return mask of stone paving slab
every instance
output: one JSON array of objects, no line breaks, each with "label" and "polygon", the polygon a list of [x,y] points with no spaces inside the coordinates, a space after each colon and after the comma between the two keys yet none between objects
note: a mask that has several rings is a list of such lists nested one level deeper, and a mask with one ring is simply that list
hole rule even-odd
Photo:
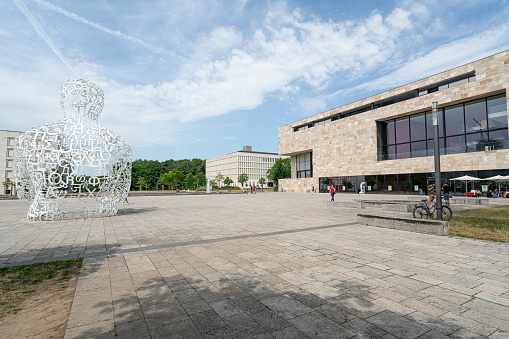
[{"label": "stone paving slab", "polygon": [[[66,332],[66,338],[325,338],[440,338],[444,337],[503,338],[509,335],[509,245],[454,237],[442,237],[360,225],[356,223],[357,208],[327,208],[328,194],[265,193],[253,195],[236,195],[132,197],[130,205],[122,205],[118,216],[107,218],[51,222],[31,222],[24,220],[28,204],[18,201],[0,201],[0,266],[78,257],[83,257],[84,261]],[[359,195],[339,195],[335,197],[347,204]],[[369,199],[390,199],[395,197],[370,195]],[[409,215],[402,212],[378,211],[390,215]]]}]

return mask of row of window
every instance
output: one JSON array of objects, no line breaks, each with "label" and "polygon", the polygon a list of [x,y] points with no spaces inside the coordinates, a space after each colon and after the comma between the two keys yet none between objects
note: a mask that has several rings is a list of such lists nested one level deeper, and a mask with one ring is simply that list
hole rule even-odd
[{"label": "row of window", "polygon": [[462,75],[453,79],[446,80],[446,81],[405,93],[389,98],[382,100],[384,101],[374,102],[365,106],[347,111],[325,118],[308,123],[300,126],[294,127],[294,132],[307,129],[316,126],[333,121],[351,116],[382,107],[390,105],[417,97],[464,84],[468,82],[472,82],[476,80],[475,73],[474,72]]},{"label": "row of window", "polygon": [[[336,192],[348,192],[357,193],[359,188],[365,184],[365,193],[406,194],[411,194],[420,195],[427,194],[429,185],[435,182],[435,178],[434,173],[412,173],[410,174],[395,174],[377,175],[355,176],[323,177],[319,178],[319,191],[323,193],[328,193],[331,185],[335,187]],[[473,189],[470,182],[467,189],[464,181],[452,180],[451,179],[466,175],[481,178],[485,178],[497,175],[505,176],[509,174],[509,170],[482,170],[478,171],[444,172],[441,173],[442,184],[447,180],[451,188],[451,192],[459,195],[463,195],[465,191]],[[491,185],[497,185],[497,182],[482,181],[474,182],[474,186],[483,192],[487,192]]]},{"label": "row of window", "polygon": [[[507,105],[505,94],[502,94],[447,107],[440,109],[438,113],[439,123],[439,132],[440,154],[446,154],[485,151],[509,148]],[[378,160],[386,160],[430,156],[434,154],[433,137],[433,128],[432,115],[430,111],[383,122],[379,125],[381,132],[382,146],[379,150]]]},{"label": "row of window", "polygon": [[263,162],[274,163],[276,160],[276,158],[265,157],[249,156],[238,156],[238,161],[247,161],[256,162],[258,163]]},{"label": "row of window", "polygon": [[296,162],[297,178],[301,178],[312,177],[312,154],[313,153],[309,152],[308,153],[298,154],[296,157]]}]

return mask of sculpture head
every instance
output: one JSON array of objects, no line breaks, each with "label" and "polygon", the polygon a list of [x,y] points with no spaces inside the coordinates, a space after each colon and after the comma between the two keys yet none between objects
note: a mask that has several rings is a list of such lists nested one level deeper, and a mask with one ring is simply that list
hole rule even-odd
[{"label": "sculpture head", "polygon": [[104,106],[104,94],[101,88],[96,84],[86,79],[70,79],[64,83],[61,88],[61,99],[60,101],[62,109],[64,110],[65,116],[78,118],[81,117],[87,117],[93,120],[97,120]]}]

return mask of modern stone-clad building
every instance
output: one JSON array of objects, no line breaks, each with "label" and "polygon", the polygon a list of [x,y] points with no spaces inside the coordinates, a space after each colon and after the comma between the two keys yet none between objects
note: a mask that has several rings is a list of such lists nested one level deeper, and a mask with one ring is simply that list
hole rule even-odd
[{"label": "modern stone-clad building", "polygon": [[7,178],[14,182],[15,178],[14,176],[16,163],[16,147],[18,138],[23,132],[14,131],[0,130],[0,194],[15,194],[15,187],[11,186],[4,186],[3,184]]},{"label": "modern stone-clad building", "polygon": [[273,187],[273,182],[267,178],[267,170],[272,167],[277,159],[286,157],[280,156],[276,153],[258,152],[252,150],[252,146],[244,146],[242,151],[233,152],[226,155],[206,160],[206,177],[212,179],[220,172],[225,178],[228,177],[234,181],[233,185],[239,187],[243,186],[237,180],[239,175],[244,173],[248,176],[248,180],[244,185],[250,186],[258,185],[259,180],[262,176],[266,181],[265,187]]},{"label": "modern stone-clad building", "polygon": [[[433,130],[431,115],[432,102],[437,102],[439,110],[441,169],[443,180],[466,175],[484,178],[496,175],[509,175],[509,148],[507,102],[509,82],[509,51],[500,53],[405,85],[286,125],[279,128],[279,154],[291,156],[292,178],[280,180],[280,190],[298,192],[308,191],[313,186],[324,193],[332,183],[338,192],[357,192],[357,188],[364,182],[368,193],[422,194],[426,192],[428,183],[434,181]],[[465,189],[461,181],[452,181],[453,191],[461,192]]]}]

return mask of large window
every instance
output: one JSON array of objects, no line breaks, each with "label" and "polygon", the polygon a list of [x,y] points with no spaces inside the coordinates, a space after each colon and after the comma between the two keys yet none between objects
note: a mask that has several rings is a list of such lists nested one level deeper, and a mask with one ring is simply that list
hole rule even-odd
[{"label": "large window", "polygon": [[312,177],[312,153],[310,152],[308,153],[300,154],[296,156],[297,174],[297,178],[301,178]]},{"label": "large window", "polygon": [[[451,154],[484,151],[509,148],[508,123],[506,96],[503,94],[451,106],[439,110],[439,141],[441,154]],[[426,112],[382,122],[381,126],[382,144],[379,160],[399,159],[429,156],[434,155],[433,138],[433,128],[431,112]]]}]

